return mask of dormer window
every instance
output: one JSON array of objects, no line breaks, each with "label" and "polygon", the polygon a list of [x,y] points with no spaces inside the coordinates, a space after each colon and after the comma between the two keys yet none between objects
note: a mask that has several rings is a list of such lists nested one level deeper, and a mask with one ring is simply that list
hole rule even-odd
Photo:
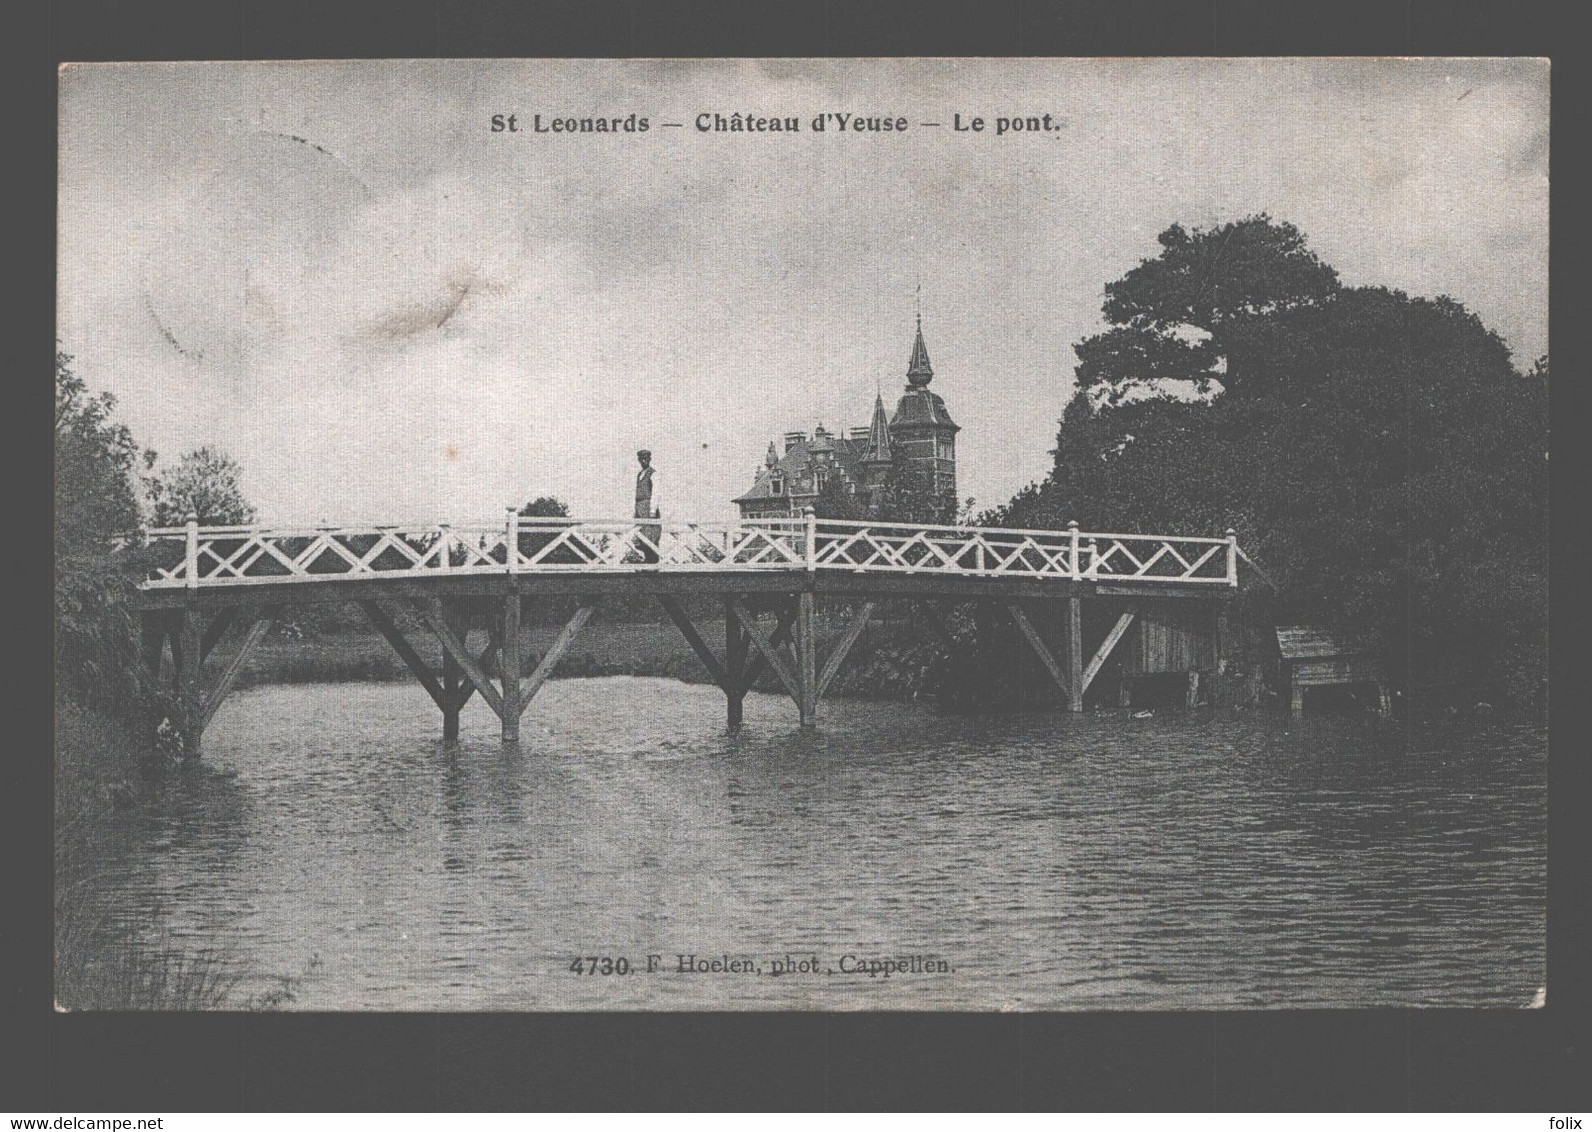
[{"label": "dormer window", "polygon": [[776,496],[784,494],[784,480],[782,476],[776,475],[771,478],[771,493]]},{"label": "dormer window", "polygon": [[815,487],[817,491],[822,492],[826,486],[827,480],[827,476],[824,471],[820,470],[815,472]]}]

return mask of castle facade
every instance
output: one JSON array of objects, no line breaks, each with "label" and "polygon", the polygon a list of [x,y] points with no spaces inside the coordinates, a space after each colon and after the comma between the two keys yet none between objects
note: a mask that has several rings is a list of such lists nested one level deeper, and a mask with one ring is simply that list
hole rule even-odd
[{"label": "castle facade", "polygon": [[798,516],[827,492],[841,492],[860,516],[878,517],[893,467],[917,472],[920,482],[938,497],[956,498],[956,434],[961,428],[952,420],[941,397],[927,388],[934,377],[919,318],[906,376],[906,388],[890,416],[877,393],[870,424],[831,434],[820,422],[811,434],[798,431],[784,434],[783,451],[771,440],[761,466],[757,469],[751,489],[733,500],[743,518]]}]

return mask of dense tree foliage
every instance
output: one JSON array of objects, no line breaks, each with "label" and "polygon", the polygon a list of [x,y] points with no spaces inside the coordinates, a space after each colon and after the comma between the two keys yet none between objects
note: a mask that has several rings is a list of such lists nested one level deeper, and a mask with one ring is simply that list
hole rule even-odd
[{"label": "dense tree foliage", "polygon": [[135,529],[139,524],[137,477],[141,456],[128,428],[114,420],[115,398],[107,393],[91,397],[84,382],[72,369],[72,356],[58,349],[55,360],[55,501],[57,554],[80,554],[107,547],[112,536]]},{"label": "dense tree foliage", "polygon": [[82,702],[137,714],[169,710],[148,678],[138,653],[138,626],[128,595],[146,563],[142,549],[122,539],[141,526],[145,517],[139,506],[141,488],[147,491],[156,524],[181,523],[189,508],[198,508],[203,522],[248,523],[255,513],[237,489],[238,466],[224,455],[206,447],[189,454],[165,473],[140,480],[157,463],[154,452],[140,451],[127,427],[114,419],[115,399],[109,394],[90,395],[85,380],[74,371],[72,356],[58,349],[55,364],[55,611],[57,689]]},{"label": "dense tree foliage", "polygon": [[847,521],[855,521],[864,518],[864,511],[852,493],[847,491],[845,484],[839,476],[827,479],[813,504],[816,517],[820,519]]},{"label": "dense tree foliage", "polygon": [[113,536],[136,529],[140,521],[137,480],[142,458],[128,428],[114,419],[115,400],[109,394],[89,395],[85,381],[72,370],[72,356],[58,349],[55,362],[55,615],[58,688],[83,700],[121,705],[137,702],[146,691],[137,652],[134,618],[126,599],[128,581],[112,556]]},{"label": "dense tree foliage", "polygon": [[1546,670],[1547,362],[1519,373],[1504,343],[1461,305],[1448,298],[1426,299],[1379,287],[1343,288],[1293,227],[1260,217],[1200,233],[1174,227],[1161,235],[1162,253],[1108,286],[1105,312],[1114,327],[1079,344],[1078,391],[1060,423],[1052,473],[985,519],[1015,526],[1059,527],[1074,518],[1086,529],[1239,532],[1240,543],[1275,585],[1275,617],[1375,635],[1414,694],[1424,703],[1506,699],[1520,708],[1542,708]]},{"label": "dense tree foliage", "polygon": [[551,496],[540,496],[527,502],[519,511],[519,515],[523,517],[568,517],[570,513],[568,505],[558,498]]},{"label": "dense tree foliage", "polygon": [[229,455],[215,448],[204,446],[184,454],[176,464],[148,477],[146,482],[154,525],[160,527],[176,526],[186,522],[188,514],[194,514],[201,525],[225,526],[250,524],[255,520],[255,511],[245,498],[240,485],[242,469]]},{"label": "dense tree foliage", "polygon": [[901,448],[896,448],[892,463],[885,476],[880,518],[906,523],[948,524],[956,521],[958,505],[953,493],[935,490],[933,476],[929,471],[907,459]]},{"label": "dense tree foliage", "polygon": [[1163,251],[1107,286],[1103,312],[1110,328],[1076,344],[1078,387],[1112,403],[1142,392],[1208,393],[1214,385],[1235,392],[1261,375],[1251,367],[1266,358],[1267,344],[1280,316],[1322,304],[1340,289],[1335,270],[1319,261],[1296,228],[1261,215],[1207,229],[1186,230],[1175,224],[1159,235]]}]

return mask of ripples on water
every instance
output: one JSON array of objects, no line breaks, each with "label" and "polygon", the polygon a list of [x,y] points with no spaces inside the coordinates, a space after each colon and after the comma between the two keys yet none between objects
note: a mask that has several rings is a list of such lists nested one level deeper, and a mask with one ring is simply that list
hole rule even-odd
[{"label": "ripples on water", "polygon": [[[742,734],[727,736],[717,688],[621,677],[546,684],[526,715],[519,750],[504,750],[491,712],[478,702],[465,711],[463,741],[444,745],[432,701],[412,685],[262,687],[231,697],[207,734],[204,768],[176,779],[130,833],[136,845],[110,910],[157,907],[174,938],[236,955],[247,996],[301,975],[291,1006],[304,1009],[1127,1008],[1526,1004],[1545,979],[1545,735],[1499,728],[1485,735],[1407,736],[1402,726],[1363,717],[945,716],[925,706],[828,701],[817,734],[799,734],[787,699],[748,695]],[[677,954],[773,956],[941,956],[955,972],[891,977],[686,975],[672,972]],[[569,973],[576,955],[624,955],[637,964],[661,954],[670,973],[601,978]]]}]

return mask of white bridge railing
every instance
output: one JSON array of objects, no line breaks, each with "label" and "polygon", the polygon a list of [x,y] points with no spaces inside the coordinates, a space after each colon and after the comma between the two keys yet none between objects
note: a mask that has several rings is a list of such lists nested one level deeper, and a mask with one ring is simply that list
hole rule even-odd
[{"label": "white bridge railing", "polygon": [[1065,530],[1032,530],[821,520],[812,516],[705,523],[522,517],[510,512],[502,526],[434,524],[273,528],[254,526],[200,527],[197,523],[142,532],[123,545],[141,545],[150,562],[144,589],[190,588],[339,580],[469,575],[639,572],[830,571],[1034,579],[1070,579],[1237,585],[1237,536],[1215,537],[1084,533],[1074,523]]}]

